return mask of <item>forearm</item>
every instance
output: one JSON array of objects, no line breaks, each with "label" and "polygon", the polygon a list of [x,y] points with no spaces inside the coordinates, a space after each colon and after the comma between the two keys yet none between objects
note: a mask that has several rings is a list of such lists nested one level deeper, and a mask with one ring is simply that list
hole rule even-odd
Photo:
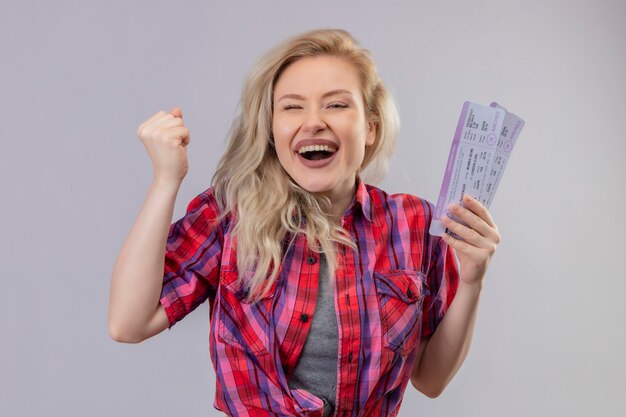
[{"label": "forearm", "polygon": [[115,340],[137,340],[146,326],[155,315],[162,286],[165,248],[176,198],[181,183],[161,181],[154,179],[140,212],[119,254],[112,272],[109,307],[109,331]]},{"label": "forearm", "polygon": [[481,282],[470,285],[461,281],[455,297],[441,322],[427,343],[419,361],[413,369],[411,380],[415,388],[432,398],[439,395],[457,372],[468,354],[475,325],[482,284]]}]

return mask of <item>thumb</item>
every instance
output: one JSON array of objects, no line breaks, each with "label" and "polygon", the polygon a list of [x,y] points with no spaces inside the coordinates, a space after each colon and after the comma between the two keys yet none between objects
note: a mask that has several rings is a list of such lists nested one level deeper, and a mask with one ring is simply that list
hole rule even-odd
[{"label": "thumb", "polygon": [[181,109],[178,107],[174,107],[171,111],[172,114],[176,117],[181,118],[183,117]]}]

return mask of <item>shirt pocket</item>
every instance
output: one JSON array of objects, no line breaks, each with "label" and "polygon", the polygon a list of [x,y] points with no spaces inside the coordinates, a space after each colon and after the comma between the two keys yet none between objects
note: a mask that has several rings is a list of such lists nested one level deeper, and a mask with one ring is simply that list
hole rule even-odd
[{"label": "shirt pocket", "polygon": [[415,347],[420,336],[422,309],[423,301],[428,292],[424,275],[419,272],[410,270],[391,270],[382,272],[374,272],[374,280],[376,288],[382,331],[383,343],[386,348],[396,351],[403,355],[410,353]]},{"label": "shirt pocket", "polygon": [[270,324],[273,302],[276,296],[277,280],[272,286],[266,296],[255,303],[250,303],[245,301],[246,294],[238,281],[238,273],[234,271],[225,271],[220,279],[218,329],[218,340],[228,345],[257,356],[269,353],[270,333]]}]

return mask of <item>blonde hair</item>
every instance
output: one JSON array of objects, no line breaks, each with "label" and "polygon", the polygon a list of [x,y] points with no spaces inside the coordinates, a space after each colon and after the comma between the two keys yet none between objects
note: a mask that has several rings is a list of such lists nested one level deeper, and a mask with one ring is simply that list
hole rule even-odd
[{"label": "blonde hair", "polygon": [[305,233],[310,250],[326,255],[329,276],[333,278],[336,265],[335,246],[344,245],[355,248],[349,237],[330,215],[331,204],[329,198],[309,192],[298,185],[281,166],[274,147],[272,132],[273,102],[274,85],[287,66],[301,58],[326,55],[344,58],[355,66],[360,77],[366,118],[376,123],[376,135],[374,143],[366,148],[359,174],[367,167],[368,179],[377,180],[383,177],[394,149],[399,124],[399,120],[395,104],[378,75],[369,51],[363,49],[349,33],[343,30],[316,30],[296,36],[273,48],[259,60],[250,73],[243,87],[239,111],[231,127],[227,148],[218,165],[212,181],[222,216],[231,214],[231,231],[236,240],[238,277],[248,288],[248,302],[262,299],[276,279],[287,247],[299,233]]}]

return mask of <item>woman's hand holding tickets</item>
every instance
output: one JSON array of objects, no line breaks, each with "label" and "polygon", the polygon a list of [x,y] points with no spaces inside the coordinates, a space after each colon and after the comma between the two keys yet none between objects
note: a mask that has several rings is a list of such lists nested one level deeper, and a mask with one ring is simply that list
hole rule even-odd
[{"label": "woman's hand holding tickets", "polygon": [[154,176],[158,181],[182,181],[188,171],[188,161],[186,148],[190,140],[190,130],[184,126],[181,108],[175,107],[169,113],[161,110],[142,123],[137,130],[137,134],[147,150],[152,161]]},{"label": "woman's hand holding tickets", "polygon": [[450,246],[456,250],[460,265],[461,281],[469,285],[481,285],[490,261],[501,239],[498,229],[486,207],[477,200],[468,195],[463,195],[463,205],[451,204],[448,208],[450,213],[468,226],[463,225],[446,215],[442,216],[441,221],[448,229],[464,240],[459,240],[444,232],[442,237]]}]

